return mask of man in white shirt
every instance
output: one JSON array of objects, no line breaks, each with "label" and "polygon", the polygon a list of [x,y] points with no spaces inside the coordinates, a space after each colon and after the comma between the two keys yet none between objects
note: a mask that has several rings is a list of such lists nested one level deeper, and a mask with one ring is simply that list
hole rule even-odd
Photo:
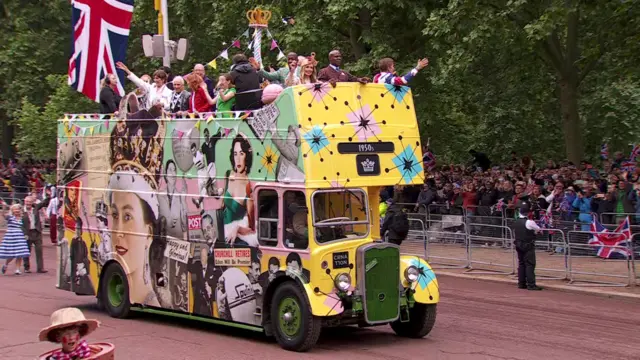
[{"label": "man in white shirt", "polygon": [[48,189],[49,193],[50,191],[51,200],[46,210],[46,217],[49,221],[49,225],[50,239],[53,244],[57,244],[57,218],[60,205],[59,199],[56,195],[56,190],[55,186],[51,185]]},{"label": "man in white shirt", "polygon": [[536,285],[535,274],[536,257],[535,252],[535,246],[536,234],[540,234],[542,230],[534,221],[528,218],[529,210],[529,204],[525,203],[521,205],[518,218],[513,228],[513,232],[515,239],[515,245],[518,256],[518,286],[520,289],[537,290],[543,290]]}]

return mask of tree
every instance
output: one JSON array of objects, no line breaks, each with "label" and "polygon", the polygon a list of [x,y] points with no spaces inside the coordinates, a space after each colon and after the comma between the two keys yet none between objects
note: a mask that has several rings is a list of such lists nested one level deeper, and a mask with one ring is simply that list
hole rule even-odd
[{"label": "tree", "polygon": [[3,101],[0,102],[0,115],[2,143],[2,151],[7,157],[12,155],[13,120],[17,111],[25,98],[37,107],[43,106],[49,95],[45,77],[50,74],[60,74],[65,73],[70,50],[69,45],[71,11],[68,2],[60,1],[49,1],[25,0],[23,1],[3,1],[0,14],[0,92]]},{"label": "tree", "polygon": [[67,85],[67,75],[48,75],[46,79],[48,86],[51,90],[52,94],[43,109],[24,98],[21,108],[17,113],[16,123],[17,127],[16,136],[14,142],[21,156],[46,160],[56,158],[58,127],[57,129],[58,120],[63,118],[65,113],[95,113],[98,105]]},{"label": "tree", "polygon": [[[539,58],[554,78],[556,84],[567,157],[574,162],[578,162],[583,158],[584,147],[579,105],[580,88],[586,77],[592,72],[605,70],[598,65],[604,55],[620,50],[629,39],[637,35],[639,13],[637,2],[628,1],[590,2],[574,0],[551,0],[540,2],[528,2],[524,0],[498,2],[450,1],[447,7],[433,12],[428,20],[424,34],[438,38],[451,47],[451,56],[447,63],[450,67],[463,67],[475,61],[488,51],[495,54],[508,52],[510,46]],[[530,60],[527,64],[536,64]]]}]

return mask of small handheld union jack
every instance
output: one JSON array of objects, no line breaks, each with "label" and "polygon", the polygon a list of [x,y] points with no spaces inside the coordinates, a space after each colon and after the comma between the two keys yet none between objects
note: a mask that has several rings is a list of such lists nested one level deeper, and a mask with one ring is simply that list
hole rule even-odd
[{"label": "small handheld union jack", "polygon": [[608,155],[609,153],[608,149],[608,145],[609,144],[605,143],[601,145],[600,155],[601,159],[605,160],[608,159]]}]

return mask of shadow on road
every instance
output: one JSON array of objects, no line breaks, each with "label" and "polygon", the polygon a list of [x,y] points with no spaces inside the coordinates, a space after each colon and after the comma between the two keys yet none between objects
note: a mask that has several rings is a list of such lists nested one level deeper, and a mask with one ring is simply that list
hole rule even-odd
[{"label": "shadow on road", "polygon": [[[320,338],[317,344],[317,348],[325,350],[343,349],[341,350],[385,347],[391,344],[399,345],[419,342],[424,345],[433,341],[428,338],[422,339],[409,339],[396,336],[387,325],[377,327],[361,328],[354,326],[345,326],[330,328],[323,328]],[[227,326],[208,323],[201,321],[132,311],[130,319],[136,321],[144,321],[145,323],[163,325],[207,332],[215,335],[249,340],[277,346],[275,339],[258,332]],[[106,313],[96,304],[83,304],[75,306],[88,313]]]}]

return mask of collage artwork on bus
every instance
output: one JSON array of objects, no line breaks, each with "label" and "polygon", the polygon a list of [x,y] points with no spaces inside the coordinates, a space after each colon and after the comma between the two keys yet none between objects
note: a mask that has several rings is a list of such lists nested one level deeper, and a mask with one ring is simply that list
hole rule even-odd
[{"label": "collage artwork on bus", "polygon": [[[60,233],[58,288],[85,295],[96,295],[101,268],[112,259],[121,263],[127,276],[130,301],[134,303],[260,326],[262,298],[270,281],[284,274],[309,282],[309,252],[296,249],[260,249],[251,192],[256,182],[270,182],[309,185],[309,166],[305,175],[304,158],[313,157],[313,178],[328,187],[344,185],[351,173],[354,179],[358,173],[372,171],[378,176],[387,164],[362,161],[362,165],[336,173],[341,166],[331,162],[331,156],[338,156],[335,144],[339,138],[365,142],[383,134],[387,116],[393,118],[393,106],[378,110],[378,103],[400,104],[403,100],[396,95],[381,100],[380,91],[362,92],[352,104],[339,98],[343,94],[351,100],[352,88],[327,90],[324,86],[321,92],[310,88],[300,92],[288,89],[274,102],[249,117],[215,114],[183,119],[165,117],[141,120],[126,118],[73,115],[61,120],[58,125],[59,151],[58,177],[60,185],[64,185],[63,229]],[[412,181],[422,174],[418,144],[402,144],[395,139],[402,154],[415,158],[416,168],[408,171],[396,170],[398,179]],[[322,119],[324,111],[345,120],[332,127]],[[288,202],[295,202],[300,196],[304,207],[305,192],[298,190],[291,192]],[[278,219],[278,206],[272,209],[260,208],[257,213],[275,212],[270,217]],[[398,106],[395,111],[406,111],[414,116],[406,122],[415,124],[415,114]],[[340,312],[334,305],[329,311]]]}]

